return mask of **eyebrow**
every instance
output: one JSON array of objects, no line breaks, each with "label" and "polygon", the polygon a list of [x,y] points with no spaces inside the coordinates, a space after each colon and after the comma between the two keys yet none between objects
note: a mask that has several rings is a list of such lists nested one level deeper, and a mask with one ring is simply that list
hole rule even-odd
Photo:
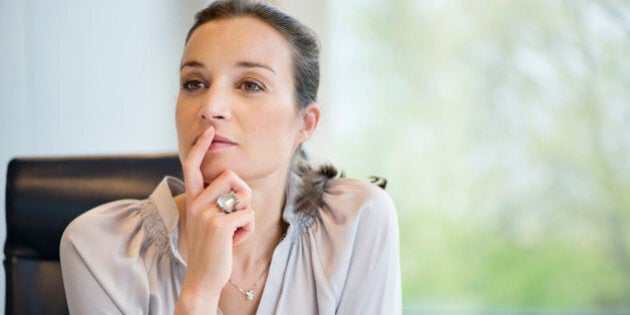
[{"label": "eyebrow", "polygon": [[203,63],[193,60],[183,63],[180,67],[180,71],[185,67],[201,68],[206,66]]},{"label": "eyebrow", "polygon": [[238,67],[249,68],[262,68],[268,70],[274,74],[276,74],[276,72],[269,66],[265,64],[254,62],[244,61],[240,61],[242,62],[238,62],[237,65]]},{"label": "eyebrow", "polygon": [[[265,69],[273,73],[273,74],[277,74],[274,70],[274,69],[267,65],[262,63],[246,61],[242,61],[237,63],[237,67],[246,68],[260,68]],[[191,60],[184,63],[180,66],[180,72],[183,68],[187,67],[198,68],[202,68],[206,66],[202,63],[198,61],[194,60]]]}]

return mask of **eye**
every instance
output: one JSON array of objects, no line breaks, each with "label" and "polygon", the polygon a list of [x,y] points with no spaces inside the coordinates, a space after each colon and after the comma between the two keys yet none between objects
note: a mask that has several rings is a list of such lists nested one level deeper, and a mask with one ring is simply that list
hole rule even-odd
[{"label": "eye", "polygon": [[264,90],[264,86],[263,84],[256,81],[253,81],[249,80],[247,81],[243,81],[240,85],[239,87],[247,92],[257,92],[262,91]]},{"label": "eye", "polygon": [[183,90],[192,91],[208,87],[202,82],[197,80],[188,80],[190,81],[185,81],[182,85]]}]

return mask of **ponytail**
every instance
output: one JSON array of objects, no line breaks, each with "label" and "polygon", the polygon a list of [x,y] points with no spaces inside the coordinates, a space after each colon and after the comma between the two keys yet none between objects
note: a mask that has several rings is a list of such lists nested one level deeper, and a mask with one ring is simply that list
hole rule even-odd
[{"label": "ponytail", "polygon": [[326,206],[322,198],[327,186],[328,181],[338,176],[341,178],[345,177],[342,171],[340,174],[334,165],[330,164],[323,164],[314,169],[308,162],[305,156],[305,152],[299,147],[299,154],[295,154],[293,164],[293,171],[299,176],[303,183],[303,189],[297,197],[295,206],[298,213],[302,213],[308,216],[315,217],[319,217],[318,211],[320,207]]}]

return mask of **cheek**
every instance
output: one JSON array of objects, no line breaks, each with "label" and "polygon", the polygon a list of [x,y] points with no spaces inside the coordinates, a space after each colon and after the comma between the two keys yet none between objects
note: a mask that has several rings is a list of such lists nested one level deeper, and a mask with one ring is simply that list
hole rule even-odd
[{"label": "cheek", "polygon": [[175,114],[175,119],[176,127],[178,135],[179,135],[182,133],[182,129],[185,124],[184,120],[184,116],[182,112],[179,108],[179,105],[176,109]]},{"label": "cheek", "polygon": [[191,128],[190,114],[183,110],[182,107],[178,104],[175,111],[175,120],[177,133],[179,152],[180,158],[184,158],[189,150],[190,150],[191,144],[189,143]]},{"label": "cheek", "polygon": [[[182,138],[182,131],[183,133],[182,127],[185,125],[182,120],[182,114],[180,109],[178,105],[175,111],[175,117],[176,129],[178,137],[178,141],[180,141],[181,142]],[[180,147],[181,145],[182,144],[180,142]]]},{"label": "cheek", "polygon": [[259,139],[259,142],[268,149],[278,152],[285,151],[291,151],[294,143],[297,131],[296,117],[294,115],[292,111],[276,111],[265,115],[261,115],[259,119],[254,124],[256,127],[255,133]]}]

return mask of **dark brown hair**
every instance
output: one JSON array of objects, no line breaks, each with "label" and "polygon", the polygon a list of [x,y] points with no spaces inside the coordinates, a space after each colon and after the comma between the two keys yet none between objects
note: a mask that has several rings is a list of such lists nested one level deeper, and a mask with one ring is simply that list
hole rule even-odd
[{"label": "dark brown hair", "polygon": [[[312,103],[316,102],[320,76],[319,61],[319,44],[314,32],[294,18],[284,13],[271,5],[261,1],[247,0],[219,0],[212,3],[207,7],[195,15],[195,22],[189,31],[186,38],[187,43],[195,29],[206,23],[215,20],[239,17],[253,17],[267,24],[277,30],[289,43],[293,51],[292,56],[293,79],[295,86],[296,104],[299,111]],[[304,184],[304,190],[296,197],[296,211],[311,216],[317,216],[319,206],[323,206],[322,197],[327,181],[338,173],[333,165],[323,165],[315,170],[307,161],[301,144],[294,154],[291,169],[300,176]]]}]

